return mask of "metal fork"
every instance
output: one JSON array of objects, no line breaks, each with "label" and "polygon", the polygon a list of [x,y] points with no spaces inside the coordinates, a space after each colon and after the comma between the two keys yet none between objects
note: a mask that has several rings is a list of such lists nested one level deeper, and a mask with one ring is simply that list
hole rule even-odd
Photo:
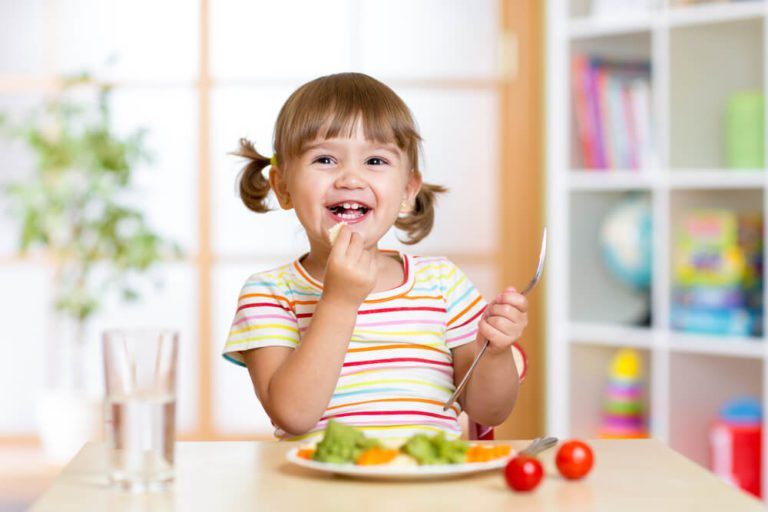
[{"label": "metal fork", "polygon": [[543,451],[557,444],[558,440],[557,438],[549,436],[543,438],[539,437],[535,439],[525,448],[518,454],[521,455],[534,456]]},{"label": "metal fork", "polygon": [[[443,406],[443,411],[447,411],[460,395],[464,389],[475,367],[489,345],[489,341],[487,339],[477,355],[460,383],[453,394]],[[522,295],[526,295],[532,290],[539,280],[542,273],[546,254],[547,242],[547,228],[544,227],[539,257],[536,271],[532,279],[521,293]]]}]

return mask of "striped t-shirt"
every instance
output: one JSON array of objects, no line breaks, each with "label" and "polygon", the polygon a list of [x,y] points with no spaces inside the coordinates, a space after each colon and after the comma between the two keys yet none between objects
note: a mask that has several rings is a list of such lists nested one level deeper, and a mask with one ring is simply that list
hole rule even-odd
[{"label": "striped t-shirt", "polygon": [[[319,439],[328,420],[333,418],[361,429],[373,437],[401,440],[415,434],[444,432],[448,437],[457,438],[461,432],[457,418],[461,410],[458,402],[446,412],[441,409],[454,390],[452,348],[475,341],[479,321],[487,305],[475,287],[460,269],[446,258],[414,256],[395,251],[386,251],[401,260],[406,278],[398,288],[370,294],[361,305],[337,385],[323,416],[311,431],[301,436],[292,436],[278,428],[274,435],[283,440]],[[252,275],[242,288],[235,317],[224,350],[224,358],[243,366],[241,351],[270,346],[297,347],[307,329],[322,292],[322,284],[311,277],[297,260],[278,268]]]}]

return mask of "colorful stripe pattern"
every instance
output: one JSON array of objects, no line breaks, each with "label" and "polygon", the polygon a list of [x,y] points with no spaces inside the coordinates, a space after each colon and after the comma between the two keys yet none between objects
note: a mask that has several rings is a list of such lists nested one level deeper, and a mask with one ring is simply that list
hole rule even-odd
[{"label": "colorful stripe pattern", "polygon": [[[334,418],[362,429],[372,436],[393,439],[403,439],[420,432],[430,434],[442,432],[455,439],[461,432],[457,417],[460,412],[458,404],[445,413],[441,407],[454,391],[452,349],[475,340],[478,322],[487,304],[474,286],[458,267],[445,258],[412,256],[401,252],[392,252],[403,264],[405,280],[398,288],[371,294],[362,304],[335,391],[323,417],[309,433],[294,438],[277,428],[275,435],[284,440],[314,439],[320,436],[328,420]],[[298,260],[290,264],[251,276],[242,289],[237,310],[224,350],[224,357],[233,362],[243,365],[241,351],[270,346],[297,347],[309,326],[322,290],[322,284],[313,279]]]}]

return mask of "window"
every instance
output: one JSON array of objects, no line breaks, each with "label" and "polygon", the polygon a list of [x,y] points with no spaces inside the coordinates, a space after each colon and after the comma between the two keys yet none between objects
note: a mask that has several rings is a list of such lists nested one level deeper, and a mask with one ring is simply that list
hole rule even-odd
[{"label": "window", "polygon": [[[242,135],[252,138],[261,152],[270,153],[274,120],[281,105],[298,85],[317,76],[349,70],[366,72],[392,86],[412,108],[424,138],[424,180],[449,186],[452,191],[439,202],[434,233],[415,248],[402,246],[390,232],[380,246],[402,248],[416,254],[446,255],[459,264],[487,296],[497,291],[498,232],[499,114],[497,51],[499,25],[497,1],[426,0],[234,1],[38,0],[0,3],[0,110],[20,114],[55,87],[57,74],[88,70],[96,79],[116,85],[113,100],[116,129],[128,131],[143,126],[149,130],[148,143],[156,159],[137,171],[138,200],[159,232],[180,242],[186,252],[185,260],[165,263],[153,271],[166,285],[157,291],[147,283],[142,303],[126,306],[110,297],[88,331],[93,382],[100,386],[97,333],[109,326],[162,324],[180,329],[182,344],[178,423],[183,438],[225,438],[271,434],[271,428],[252,391],[247,372],[225,363],[220,355],[241,285],[251,273],[292,260],[307,247],[300,226],[291,213],[275,212],[261,216],[245,210],[234,189],[239,162],[228,154]],[[0,344],[0,387],[29,390],[22,396],[0,396],[0,409],[16,411],[0,417],[0,437],[35,435],[34,397],[42,392],[45,371],[40,360],[53,335],[47,311],[49,270],[43,258],[16,256],[17,226],[4,212],[0,220],[0,311],[14,313],[3,317],[5,339],[18,342]],[[0,184],[20,178],[33,162],[20,146],[0,141]],[[457,235],[473,233],[472,243],[456,243]]]}]

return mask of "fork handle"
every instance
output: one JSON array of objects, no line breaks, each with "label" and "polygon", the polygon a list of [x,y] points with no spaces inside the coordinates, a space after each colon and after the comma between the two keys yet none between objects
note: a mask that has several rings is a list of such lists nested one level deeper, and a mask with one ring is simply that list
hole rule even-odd
[{"label": "fork handle", "polygon": [[557,444],[558,440],[557,438],[549,436],[543,438],[536,438],[530,445],[520,452],[520,455],[536,456],[539,453]]},{"label": "fork handle", "polygon": [[484,344],[480,350],[463,378],[452,395],[443,407],[443,411],[446,411],[450,408],[460,395],[464,389],[475,367],[489,345],[489,340],[486,339]]}]

